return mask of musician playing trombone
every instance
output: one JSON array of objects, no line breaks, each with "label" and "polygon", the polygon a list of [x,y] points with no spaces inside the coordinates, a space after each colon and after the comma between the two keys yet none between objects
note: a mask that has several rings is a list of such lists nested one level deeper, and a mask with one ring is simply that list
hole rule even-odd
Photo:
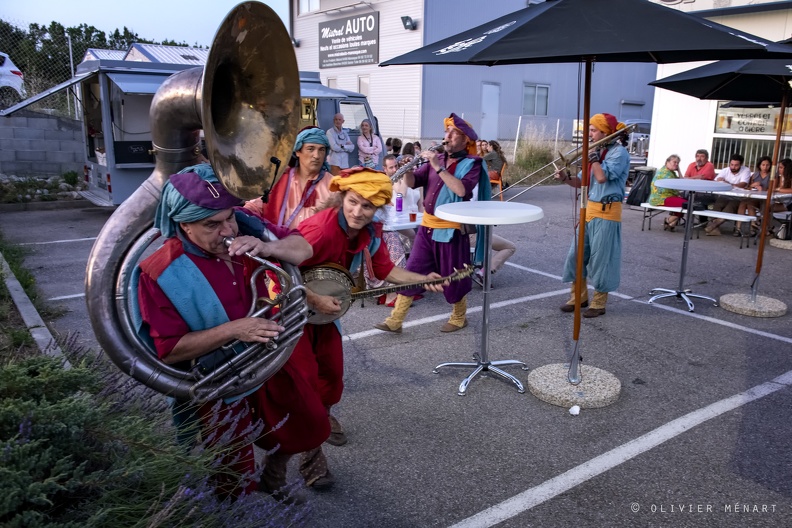
[{"label": "musician playing trombone", "polygon": [[[588,201],[585,233],[583,265],[584,280],[581,295],[581,308],[589,307],[582,315],[589,318],[605,315],[608,293],[617,289],[620,282],[621,252],[621,211],[629,169],[630,155],[616,138],[610,143],[588,154],[590,173],[590,184],[588,192]],[[598,141],[625,127],[612,114],[600,113],[590,118],[589,137],[592,142]],[[576,278],[577,243],[574,239],[564,266],[563,282],[574,282]],[[566,168],[555,173],[555,178],[575,188],[582,187],[581,172],[574,178]],[[561,312],[575,312],[575,287],[573,283],[570,299],[561,307]],[[589,304],[586,279],[590,280],[595,291],[593,299]]]},{"label": "musician playing trombone", "polygon": [[[300,265],[302,270],[331,263],[363,276],[362,266],[366,266],[375,278],[397,284],[442,279],[437,273],[420,274],[397,267],[391,261],[386,245],[382,241],[382,223],[373,220],[375,213],[392,199],[392,182],[384,173],[361,167],[353,167],[330,179],[330,191],[336,193],[328,207],[301,223],[298,229],[313,248],[313,256]],[[336,322],[325,324],[307,324],[294,352],[300,359],[299,369],[307,374],[320,395],[329,417],[331,407],[340,401],[343,390],[343,350],[340,329]],[[335,481],[328,468],[325,455],[320,446],[303,454],[300,470],[308,486],[323,489],[330,487]],[[339,314],[342,306],[337,298],[311,292],[310,283],[306,283],[308,306],[315,312],[330,315]],[[424,285],[430,291],[443,292],[444,283]],[[344,444],[347,439],[340,426],[335,429],[341,432]]]},{"label": "musician playing trombone", "polygon": [[[178,368],[190,369],[195,365],[205,365],[220,353],[218,348],[236,339],[247,343],[268,341],[285,329],[267,318],[246,317],[252,302],[251,275],[258,265],[246,255],[280,259],[296,264],[312,255],[311,246],[295,231],[275,227],[234,207],[241,203],[221,185],[209,164],[199,164],[171,176],[163,191],[154,222],[166,239],[161,248],[141,263],[138,290],[139,319],[137,323],[139,334],[154,347],[161,360]],[[270,493],[279,500],[293,502],[295,498],[286,494],[286,464],[292,455],[321,445],[331,433],[325,410],[316,392],[294,365],[300,360],[293,353],[285,365],[255,392],[246,396],[208,402],[196,408],[187,402],[174,404],[174,420],[184,443],[191,443],[196,433],[194,422],[200,423],[205,440],[227,436],[231,441],[223,447],[224,461],[238,477],[221,476],[220,490],[234,495],[259,490]],[[257,482],[252,440],[270,452],[261,479]],[[244,438],[256,429],[253,425],[258,418],[264,420],[265,432],[258,438]],[[258,275],[257,292],[267,292],[264,273]],[[263,241],[265,229],[280,239],[272,241]],[[235,237],[229,248],[225,246],[225,237]]]}]

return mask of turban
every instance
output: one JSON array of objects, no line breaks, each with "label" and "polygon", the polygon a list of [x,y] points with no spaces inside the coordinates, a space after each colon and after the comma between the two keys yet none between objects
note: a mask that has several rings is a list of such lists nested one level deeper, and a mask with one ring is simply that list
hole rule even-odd
[{"label": "turban", "polygon": [[[317,127],[306,127],[298,134],[295,143],[293,150],[295,152],[299,151],[305,143],[322,145],[327,148],[329,148],[330,144],[325,131]],[[325,160],[322,166],[322,170],[330,171],[330,167]],[[293,160],[297,160],[294,156],[292,156]],[[290,166],[294,166],[291,163]]]},{"label": "turban", "polygon": [[597,114],[591,117],[590,124],[607,135],[610,135],[619,130],[625,126],[623,123],[619,123],[613,115],[605,113]]},{"label": "turban", "polygon": [[155,225],[167,239],[177,234],[177,224],[183,222],[187,223],[201,220],[212,216],[219,211],[231,208],[240,204],[240,199],[233,196],[220,183],[210,165],[204,164],[188,167],[176,174],[172,175],[163,188],[161,200],[156,210]]},{"label": "turban", "polygon": [[356,167],[342,171],[340,175],[334,176],[330,181],[329,188],[331,192],[352,190],[353,191],[372,203],[376,207],[380,207],[391,201],[392,193],[392,184],[390,178],[383,172],[361,167]]},{"label": "turban", "polygon": [[443,123],[446,130],[450,127],[456,128],[461,132],[468,137],[467,150],[469,154],[476,154],[476,146],[475,142],[478,138],[478,136],[469,123],[458,116],[453,112],[449,117],[444,119]]}]

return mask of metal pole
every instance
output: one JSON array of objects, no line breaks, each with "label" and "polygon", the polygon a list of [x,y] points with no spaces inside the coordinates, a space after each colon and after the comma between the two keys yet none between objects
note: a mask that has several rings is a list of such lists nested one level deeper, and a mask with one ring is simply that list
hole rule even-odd
[{"label": "metal pole", "polygon": [[516,135],[514,148],[513,159],[512,163],[516,162],[517,151],[520,133],[522,116],[521,114],[518,119],[518,123]]},{"label": "metal pole", "polygon": [[558,140],[560,128],[560,119],[557,119],[557,125],[555,138],[555,142],[553,152],[558,152]]},{"label": "metal pole", "polygon": [[[66,35],[68,42],[69,53],[70,63],[70,68],[71,76],[74,77],[74,66],[73,55],[72,40],[70,35],[67,31]],[[67,90],[67,104],[68,114],[71,115],[71,98]],[[75,104],[75,117],[76,115],[76,102]]]}]

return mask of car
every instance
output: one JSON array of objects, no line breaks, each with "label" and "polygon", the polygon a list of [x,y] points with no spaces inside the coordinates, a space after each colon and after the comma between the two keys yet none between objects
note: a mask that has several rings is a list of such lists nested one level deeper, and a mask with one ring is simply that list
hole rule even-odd
[{"label": "car", "polygon": [[17,67],[6,53],[0,52],[0,109],[9,107],[17,103],[26,98],[26,91],[24,85],[24,77],[22,71]]},{"label": "car", "polygon": [[636,125],[629,137],[627,147],[631,157],[631,168],[638,166],[645,166],[647,161],[649,140],[651,129],[651,121],[644,119],[628,119],[623,122],[626,126]]}]

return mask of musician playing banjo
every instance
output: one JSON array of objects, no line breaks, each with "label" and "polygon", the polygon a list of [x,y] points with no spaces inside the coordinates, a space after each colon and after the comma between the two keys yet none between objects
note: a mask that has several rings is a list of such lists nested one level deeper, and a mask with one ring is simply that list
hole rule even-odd
[{"label": "musician playing banjo", "polygon": [[[376,211],[391,201],[392,187],[390,179],[382,172],[355,166],[330,179],[330,191],[338,191],[335,203],[299,224],[299,230],[313,248],[313,256],[299,265],[304,272],[315,266],[329,263],[353,272],[362,272],[361,266],[368,266],[371,273],[379,279],[398,284],[442,279],[436,272],[423,275],[394,266],[390,259],[386,246],[382,241],[382,224],[373,220]],[[337,324],[314,324],[308,323],[304,329],[304,333],[293,353],[310,362],[300,365],[301,372],[308,373],[330,414],[330,407],[340,401],[343,389],[343,352],[341,335]],[[322,488],[332,484],[333,478],[328,469],[326,458],[319,447],[303,455],[301,470],[307,485]],[[337,298],[312,292],[306,278],[307,300],[310,310],[331,316],[341,312],[341,304]],[[429,291],[443,292],[443,284],[425,285]],[[306,347],[312,354],[303,353]]]},{"label": "musician playing banjo", "polygon": [[[253,299],[249,282],[257,264],[245,255],[281,259],[296,264],[313,254],[311,248],[298,232],[272,226],[235,208],[240,202],[221,185],[209,164],[200,164],[173,175],[164,187],[154,222],[166,239],[162,247],[140,264],[138,303],[140,309],[139,334],[153,345],[163,362],[187,369],[211,356],[220,347],[237,338],[245,342],[266,342],[285,329],[267,318],[246,317]],[[174,419],[185,442],[190,442],[196,431],[184,427],[184,422],[199,420],[205,435],[209,429],[216,437],[227,436],[232,440],[224,448],[224,460],[239,477],[224,476],[220,490],[234,495],[259,490],[270,493],[277,499],[293,503],[295,497],[286,495],[286,464],[292,455],[321,445],[330,433],[325,410],[314,388],[295,366],[300,360],[295,350],[284,366],[257,390],[248,396],[208,402],[196,408],[184,402],[174,408]],[[251,439],[243,438],[253,430],[251,423],[258,418],[263,419],[266,429],[256,443],[270,452],[259,483],[255,480],[256,469]],[[259,274],[258,292],[267,292],[263,274]],[[264,242],[264,229],[280,239]],[[224,242],[225,237],[235,237],[228,249]],[[282,426],[273,428],[288,416]]]}]

